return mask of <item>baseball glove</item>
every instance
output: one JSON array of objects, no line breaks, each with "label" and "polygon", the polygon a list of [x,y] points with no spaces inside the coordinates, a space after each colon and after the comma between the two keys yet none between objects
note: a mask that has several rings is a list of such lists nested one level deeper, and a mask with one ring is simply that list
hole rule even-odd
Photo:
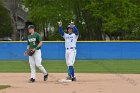
[{"label": "baseball glove", "polygon": [[30,49],[28,49],[27,52],[28,55],[31,56],[36,52]]}]

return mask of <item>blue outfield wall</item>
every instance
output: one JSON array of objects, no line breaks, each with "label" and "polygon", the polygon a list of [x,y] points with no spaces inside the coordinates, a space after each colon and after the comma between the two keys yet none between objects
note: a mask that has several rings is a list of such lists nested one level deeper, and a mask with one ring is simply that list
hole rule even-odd
[{"label": "blue outfield wall", "polygon": [[[140,59],[140,42],[78,42],[77,45],[77,54],[76,59],[84,59],[88,60],[97,59]],[[22,55],[26,49],[26,42],[0,42],[0,60],[26,60],[29,58]],[[45,59],[65,59],[65,51],[64,42],[44,42],[41,51],[42,49],[42,58]]]}]

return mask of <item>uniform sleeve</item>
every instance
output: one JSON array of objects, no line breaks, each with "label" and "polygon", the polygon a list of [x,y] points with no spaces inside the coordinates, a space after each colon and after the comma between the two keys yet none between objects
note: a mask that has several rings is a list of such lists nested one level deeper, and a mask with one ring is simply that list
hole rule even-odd
[{"label": "uniform sleeve", "polygon": [[42,37],[39,33],[38,36],[38,38],[37,38],[39,42],[42,41]]},{"label": "uniform sleeve", "polygon": [[62,27],[59,27],[59,32],[64,39],[65,39],[65,32],[64,32]]},{"label": "uniform sleeve", "polygon": [[78,37],[79,33],[79,32],[76,26],[75,27],[74,25],[73,30],[76,36],[77,35]]},{"label": "uniform sleeve", "polygon": [[62,27],[59,27],[59,33],[62,35],[60,36],[64,36],[64,32]]}]

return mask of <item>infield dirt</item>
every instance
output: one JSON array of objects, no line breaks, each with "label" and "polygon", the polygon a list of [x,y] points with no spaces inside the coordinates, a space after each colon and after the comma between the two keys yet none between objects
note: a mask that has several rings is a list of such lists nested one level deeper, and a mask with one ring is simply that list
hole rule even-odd
[{"label": "infield dirt", "polygon": [[140,75],[138,74],[106,74],[88,73],[76,73],[77,81],[75,82],[58,82],[59,80],[63,79],[68,75],[65,73],[50,73],[49,76],[48,81],[44,82],[43,80],[43,76],[41,73],[37,73],[37,78],[35,83],[28,83],[28,79],[30,78],[30,74],[28,73],[0,73],[0,85],[11,85],[11,87],[6,89],[0,90],[0,93],[140,93]]}]

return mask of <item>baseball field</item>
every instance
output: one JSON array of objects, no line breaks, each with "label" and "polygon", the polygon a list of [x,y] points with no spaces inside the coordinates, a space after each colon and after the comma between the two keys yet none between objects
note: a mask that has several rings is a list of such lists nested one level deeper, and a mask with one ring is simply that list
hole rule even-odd
[{"label": "baseball field", "polygon": [[30,70],[28,61],[21,60],[19,61],[0,61],[0,93],[39,93],[37,92],[46,93],[96,93],[140,93],[139,89],[140,85],[139,86],[140,80],[140,74],[139,76],[140,70],[140,60],[77,60],[75,64],[75,69],[77,80],[76,82],[62,82],[61,80],[65,78],[67,76],[66,71],[67,73],[67,68],[64,60],[44,60],[42,63],[43,65],[47,70],[49,74],[49,78],[47,82],[43,82],[43,76],[38,70],[36,82],[34,83],[28,83],[28,79],[30,78]]}]

